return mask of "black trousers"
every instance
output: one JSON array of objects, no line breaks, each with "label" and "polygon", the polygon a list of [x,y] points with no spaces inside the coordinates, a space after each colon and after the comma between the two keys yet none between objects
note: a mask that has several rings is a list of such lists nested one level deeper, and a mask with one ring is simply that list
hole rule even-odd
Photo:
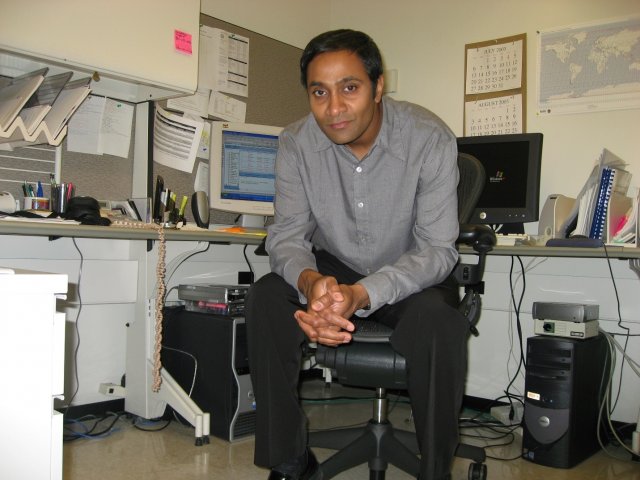
[{"label": "black trousers", "polygon": [[[408,373],[408,388],[422,460],[420,478],[424,480],[440,479],[449,473],[458,438],[458,416],[461,408],[467,364],[468,321],[454,308],[458,301],[458,291],[455,286],[443,284],[417,293],[393,305],[386,305],[369,317],[395,328],[390,341],[394,349],[406,358]],[[306,339],[293,316],[294,311],[307,308],[300,304],[297,292],[278,275],[270,273],[251,286],[245,305],[250,367],[257,408],[256,415],[255,465],[270,467],[302,455],[307,445],[307,420],[298,398],[298,382],[303,345]],[[319,273],[335,276],[339,283],[352,284],[362,277],[325,252],[315,252]]]}]

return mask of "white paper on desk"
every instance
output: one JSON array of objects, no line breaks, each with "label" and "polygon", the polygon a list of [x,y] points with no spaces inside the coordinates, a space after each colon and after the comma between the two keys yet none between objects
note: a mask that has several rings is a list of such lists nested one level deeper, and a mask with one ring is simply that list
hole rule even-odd
[{"label": "white paper on desk", "polygon": [[224,120],[235,122],[245,122],[246,114],[246,102],[244,102],[218,92],[212,92],[209,102],[208,109],[209,115]]},{"label": "white paper on desk", "polygon": [[100,154],[99,145],[99,139],[102,122],[102,117],[105,109],[106,101],[106,97],[90,95],[79,107],[69,121],[68,125],[67,144],[67,149],[70,151],[92,154]]},{"label": "white paper on desk", "polygon": [[199,88],[194,95],[186,96],[170,99],[167,102],[167,108],[179,111],[201,117],[207,118],[207,113],[211,91],[208,89],[201,89]]},{"label": "white paper on desk", "polygon": [[131,130],[134,110],[132,105],[107,98],[102,118],[98,149],[101,153],[113,155],[125,158],[128,158],[131,136]]},{"label": "white paper on desk", "polygon": [[216,28],[203,25],[200,29],[199,73],[198,84],[201,88],[247,97],[248,93],[249,69],[249,39],[245,37]]},{"label": "white paper on desk", "polygon": [[188,173],[192,172],[203,128],[203,122],[179,116],[168,112],[156,105],[154,124],[154,144],[153,149],[154,161],[166,166]]}]

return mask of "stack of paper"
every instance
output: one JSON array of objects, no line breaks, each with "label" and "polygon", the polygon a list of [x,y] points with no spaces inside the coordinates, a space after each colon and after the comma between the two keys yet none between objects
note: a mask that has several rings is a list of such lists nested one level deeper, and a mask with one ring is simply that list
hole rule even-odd
[{"label": "stack of paper", "polygon": [[0,89],[0,143],[9,143],[13,147],[28,144],[48,143],[55,146],[61,143],[66,134],[66,124],[71,116],[89,93],[90,78],[70,82],[71,72],[46,77],[47,68],[12,79],[10,83]]},{"label": "stack of paper", "polygon": [[[620,217],[620,210],[631,201],[626,195],[631,179],[631,174],[624,169],[624,161],[604,148],[597,163],[578,196],[575,206],[564,226],[569,235],[578,235],[591,238],[609,240],[611,231],[610,223],[614,221],[614,217]],[[575,221],[575,228],[572,232],[567,226]]]}]

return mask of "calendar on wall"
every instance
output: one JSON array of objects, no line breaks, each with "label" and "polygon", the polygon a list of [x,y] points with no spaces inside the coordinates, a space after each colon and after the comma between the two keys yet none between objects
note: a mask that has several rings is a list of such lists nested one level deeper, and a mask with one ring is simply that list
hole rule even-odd
[{"label": "calendar on wall", "polygon": [[525,132],[526,106],[526,33],[508,37],[465,45],[465,84],[464,107],[464,136],[471,136],[521,133]]}]

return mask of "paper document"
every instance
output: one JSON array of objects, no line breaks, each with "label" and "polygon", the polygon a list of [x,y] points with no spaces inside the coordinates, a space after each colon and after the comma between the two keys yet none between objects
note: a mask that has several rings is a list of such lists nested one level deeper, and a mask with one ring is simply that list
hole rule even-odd
[{"label": "paper document", "polygon": [[154,161],[166,166],[188,173],[192,172],[203,128],[203,122],[182,117],[168,112],[157,105],[154,122],[153,148]]},{"label": "paper document", "polygon": [[185,96],[171,99],[168,99],[167,104],[167,108],[187,113],[193,114],[193,115],[206,118],[210,95],[210,90],[206,89],[198,89],[194,95]]},{"label": "paper document", "polygon": [[69,122],[69,129],[67,141],[67,147],[69,151],[92,154],[99,154],[99,140],[103,114],[106,102],[106,97],[90,95],[77,110]]},{"label": "paper document", "polygon": [[246,103],[218,92],[213,91],[211,95],[208,107],[208,113],[212,116],[224,120],[244,123],[246,118]]},{"label": "paper document", "polygon": [[199,87],[240,96],[248,97],[249,67],[249,38],[228,32],[224,30],[203,25],[200,29],[199,75],[198,82]]},{"label": "paper document", "polygon": [[128,158],[131,136],[131,130],[133,119],[133,106],[129,104],[111,99],[106,99],[105,108],[102,118],[99,140],[99,151],[104,154],[108,154],[126,158]]}]

